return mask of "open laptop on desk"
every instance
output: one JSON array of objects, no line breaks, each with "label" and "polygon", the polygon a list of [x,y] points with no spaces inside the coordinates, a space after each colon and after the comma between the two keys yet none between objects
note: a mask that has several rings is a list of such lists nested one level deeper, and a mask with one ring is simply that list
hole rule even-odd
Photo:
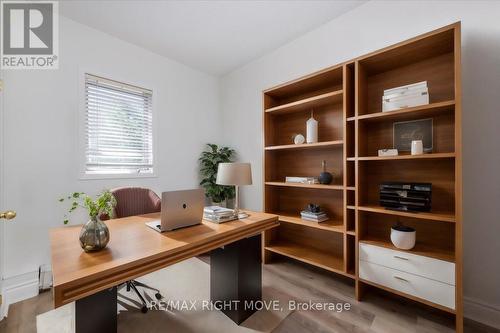
[{"label": "open laptop on desk", "polygon": [[155,220],[150,222],[146,222],[147,226],[159,232],[163,232],[194,225],[201,223],[203,215],[204,203],[204,193],[203,189],[196,189],[192,190],[186,190],[163,192],[162,194],[161,211],[161,220]]}]

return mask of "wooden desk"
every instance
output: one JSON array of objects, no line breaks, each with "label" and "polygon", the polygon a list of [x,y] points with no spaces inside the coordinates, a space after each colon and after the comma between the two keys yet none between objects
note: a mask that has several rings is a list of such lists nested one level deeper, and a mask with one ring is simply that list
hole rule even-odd
[{"label": "wooden desk", "polygon": [[[220,225],[205,221],[199,225],[164,233],[159,233],[145,226],[145,222],[161,218],[159,213],[110,220],[106,222],[110,232],[110,241],[104,250],[92,253],[85,253],[79,245],[78,238],[81,226],[62,227],[51,229],[50,234],[52,261],[54,302],[55,308],[73,301],[77,302],[76,320],[78,332],[78,302],[92,306],[106,302],[105,293],[120,284],[192,257],[259,234],[265,230],[278,226],[278,216],[270,214],[251,212],[247,219],[228,222]],[[113,296],[116,301],[116,287]],[[256,254],[260,257],[260,251]],[[103,297],[99,297],[100,291]]]}]

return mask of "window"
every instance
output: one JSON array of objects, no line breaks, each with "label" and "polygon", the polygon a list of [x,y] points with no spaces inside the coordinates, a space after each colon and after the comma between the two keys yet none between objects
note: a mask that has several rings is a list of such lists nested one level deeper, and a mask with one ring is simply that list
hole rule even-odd
[{"label": "window", "polygon": [[152,106],[152,91],[150,90],[118,82],[89,74],[85,74],[85,175],[128,175],[153,174],[153,141]]}]

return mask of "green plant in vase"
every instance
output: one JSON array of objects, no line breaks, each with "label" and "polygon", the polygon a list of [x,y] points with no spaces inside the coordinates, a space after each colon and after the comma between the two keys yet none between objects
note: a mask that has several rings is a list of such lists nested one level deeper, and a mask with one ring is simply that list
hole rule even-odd
[{"label": "green plant in vase", "polygon": [[64,224],[69,223],[68,215],[80,207],[86,209],[90,220],[82,226],[79,238],[82,249],[86,252],[98,251],[106,247],[110,237],[108,228],[100,219],[101,216],[113,217],[116,204],[116,200],[112,193],[108,190],[105,190],[94,199],[83,192],[75,192],[58,200],[61,202],[67,201],[71,202],[68,212],[65,216]]},{"label": "green plant in vase", "polygon": [[226,163],[233,162],[235,152],[233,149],[226,147],[220,147],[215,144],[207,144],[210,150],[202,152],[200,159],[199,157],[200,167],[200,173],[202,178],[200,185],[204,188],[206,196],[211,199],[212,203],[220,205],[224,200],[235,198],[235,191],[234,186],[225,186],[216,184],[217,172],[219,163]]}]

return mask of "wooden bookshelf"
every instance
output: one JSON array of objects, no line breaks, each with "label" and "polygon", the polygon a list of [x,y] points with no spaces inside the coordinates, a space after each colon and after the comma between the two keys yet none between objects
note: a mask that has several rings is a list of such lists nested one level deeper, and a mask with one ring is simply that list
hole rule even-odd
[{"label": "wooden bookshelf", "polygon": [[328,104],[339,103],[342,101],[342,90],[337,90],[339,91],[334,91],[325,93],[315,96],[310,97],[293,102],[276,106],[265,110],[265,112],[274,114],[296,112],[300,111],[309,110],[322,107],[328,105]]},{"label": "wooden bookshelf", "polygon": [[301,183],[279,182],[265,182],[265,185],[274,186],[294,187],[309,188],[313,189],[332,190],[342,190],[345,188],[341,185],[333,185],[313,184]]},{"label": "wooden bookshelf", "polygon": [[[267,265],[277,255],[295,259],[352,278],[355,282],[355,294],[359,301],[370,288],[379,288],[455,315],[457,332],[463,332],[462,261],[462,179],[460,35],[460,22],[414,38],[263,91],[264,163],[264,211],[280,215],[281,226],[263,233],[263,260]],[[359,244],[364,243],[386,249],[397,250],[390,241],[390,227],[399,222],[417,229],[417,244],[409,253],[453,263],[455,267],[455,308],[449,308],[359,278]],[[428,182],[433,184],[431,212],[415,212],[388,210],[379,205],[379,184],[384,181]],[[433,152],[416,156],[401,151],[399,156],[378,157],[378,149],[393,148],[393,122],[427,119],[433,119]],[[382,100],[383,90],[427,80],[430,104],[382,113]],[[327,160],[327,170],[335,175],[331,185],[284,183],[287,176],[318,176],[321,171],[321,160]],[[312,109],[319,124],[319,143],[293,145],[293,135],[299,133],[306,135],[306,123]],[[313,223],[300,219],[300,212],[309,203],[320,204],[332,219],[323,223]]]},{"label": "wooden bookshelf", "polygon": [[279,214],[279,218],[280,222],[291,223],[318,229],[323,230],[340,233],[344,233],[344,228],[342,220],[336,220],[338,221],[332,219],[319,223],[302,219],[299,215],[291,216],[283,214]]},{"label": "wooden bookshelf", "polygon": [[315,143],[293,144],[284,145],[272,146],[265,147],[265,150],[273,150],[294,149],[296,150],[301,149],[310,149],[321,148],[339,146],[343,145],[343,141],[341,140],[337,140],[333,141],[328,141]]}]

